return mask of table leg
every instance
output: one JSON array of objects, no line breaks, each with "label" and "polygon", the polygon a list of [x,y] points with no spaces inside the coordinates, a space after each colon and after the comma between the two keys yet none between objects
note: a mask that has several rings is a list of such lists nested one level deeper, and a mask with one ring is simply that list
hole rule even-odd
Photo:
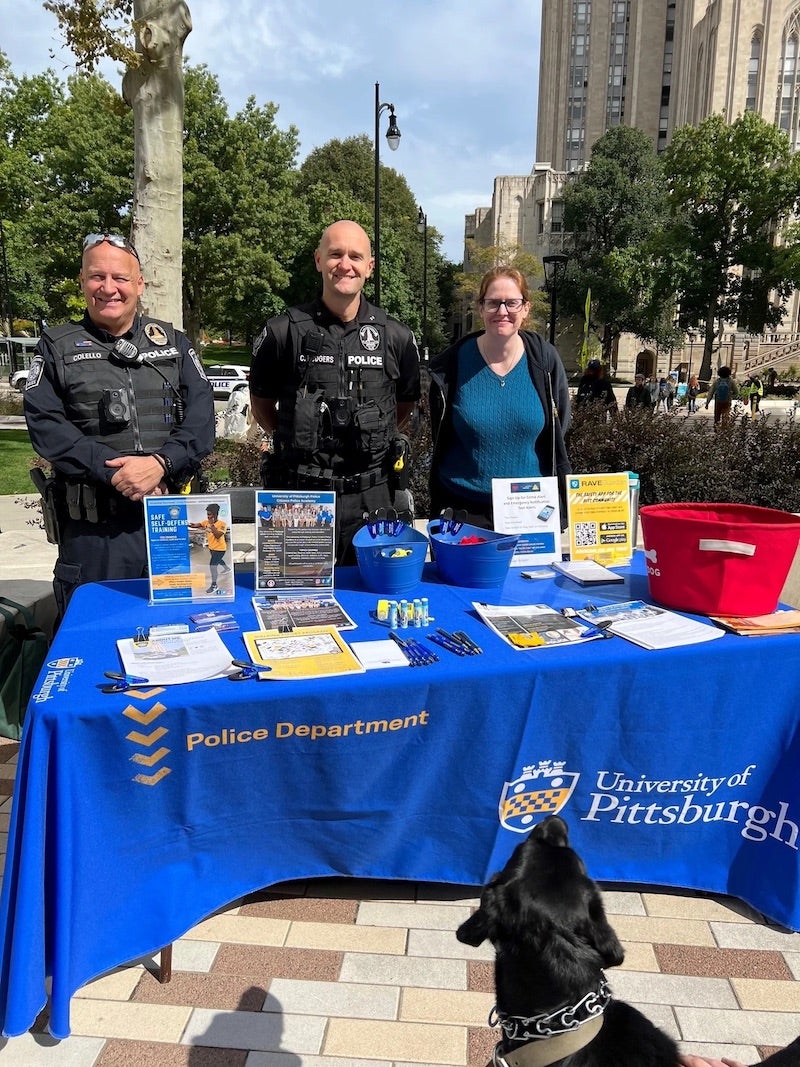
[{"label": "table leg", "polygon": [[161,949],[160,958],[160,964],[157,975],[158,980],[162,985],[171,982],[172,972],[172,958],[173,946],[171,942],[170,944]]}]

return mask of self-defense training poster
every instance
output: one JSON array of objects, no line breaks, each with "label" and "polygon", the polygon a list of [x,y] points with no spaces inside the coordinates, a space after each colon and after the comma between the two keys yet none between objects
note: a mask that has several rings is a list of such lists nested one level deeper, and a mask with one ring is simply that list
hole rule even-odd
[{"label": "self-defense training poster", "polygon": [[331,589],[334,583],[335,545],[335,493],[294,490],[259,490],[256,494],[257,590],[278,590]]},{"label": "self-defense training poster", "polygon": [[558,489],[558,479],[554,477],[538,477],[534,478],[492,479],[492,491],[494,526],[496,532],[519,535],[511,565],[515,567],[547,564],[561,558],[560,532],[561,528]]},{"label": "self-defense training poster", "polygon": [[606,566],[629,563],[632,553],[630,491],[628,472],[567,476],[567,494],[571,560],[592,559]]},{"label": "self-defense training poster", "polygon": [[235,598],[234,573],[230,540],[231,508],[229,494],[191,494],[146,497],[144,502],[151,602],[222,600]]}]

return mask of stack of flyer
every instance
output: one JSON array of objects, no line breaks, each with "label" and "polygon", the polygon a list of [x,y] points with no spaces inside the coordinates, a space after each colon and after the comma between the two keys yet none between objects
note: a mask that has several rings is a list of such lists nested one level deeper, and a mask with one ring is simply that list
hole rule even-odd
[{"label": "stack of flyer", "polygon": [[196,631],[213,629],[219,631],[239,630],[239,626],[231,612],[224,610],[211,610],[190,615],[189,617]]}]

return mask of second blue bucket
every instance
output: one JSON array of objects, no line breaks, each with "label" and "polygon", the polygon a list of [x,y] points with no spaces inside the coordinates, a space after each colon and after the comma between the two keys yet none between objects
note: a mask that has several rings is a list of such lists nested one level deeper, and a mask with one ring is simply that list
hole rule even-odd
[{"label": "second blue bucket", "polygon": [[[462,525],[455,533],[447,532],[441,520],[432,520],[427,527],[434,559],[441,577],[448,584],[476,588],[488,588],[501,586],[505,580],[519,537],[515,535],[507,535],[466,524]],[[480,537],[482,542],[463,544],[463,538]]]}]

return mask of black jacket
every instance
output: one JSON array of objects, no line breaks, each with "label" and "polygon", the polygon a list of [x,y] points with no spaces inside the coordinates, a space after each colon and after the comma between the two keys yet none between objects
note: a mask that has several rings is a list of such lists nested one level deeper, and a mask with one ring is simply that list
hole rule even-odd
[{"label": "black jacket", "polygon": [[[571,415],[569,389],[565,370],[557,350],[537,334],[529,331],[519,331],[524,344],[530,377],[538,394],[545,416],[545,426],[534,444],[542,476],[563,476],[570,473],[571,469],[564,438],[569,427]],[[435,482],[439,460],[452,438],[452,393],[456,380],[458,353],[464,343],[481,335],[483,331],[478,331],[462,338],[431,361],[429,403],[433,445],[431,460],[431,481]]]}]

